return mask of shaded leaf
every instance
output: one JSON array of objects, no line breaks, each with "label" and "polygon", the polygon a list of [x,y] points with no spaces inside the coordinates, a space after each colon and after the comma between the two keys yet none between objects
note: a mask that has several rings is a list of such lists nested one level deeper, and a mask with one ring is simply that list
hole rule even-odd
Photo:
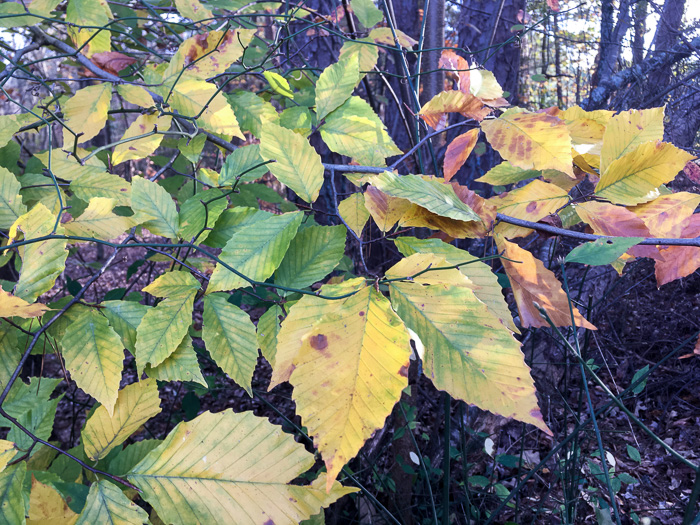
[{"label": "shaded leaf", "polygon": [[72,150],[75,141],[83,143],[95,137],[104,127],[107,120],[111,97],[112,84],[105,82],[85,87],[77,91],[63,106],[63,114],[65,125],[78,135],[77,139],[67,128],[63,128],[63,145],[66,150]]},{"label": "shaded leaf", "polygon": [[[661,258],[656,260],[655,267],[657,282],[659,286],[690,275],[700,267],[700,248],[687,246],[670,246],[661,248]],[[682,231],[680,237],[683,238],[696,238],[700,237],[700,214],[695,214],[689,219],[687,224]]]},{"label": "shaded leaf", "polygon": [[268,309],[260,318],[257,325],[257,342],[263,356],[272,366],[275,362],[277,339],[280,329],[280,320],[284,317],[284,312],[280,306],[276,304]]},{"label": "shaded leaf", "polygon": [[475,180],[475,182],[479,182],[496,186],[501,185],[506,185],[515,183],[540,176],[542,172],[538,170],[526,169],[520,168],[507,161],[503,162],[490,169],[486,174]]},{"label": "shaded leaf", "polygon": [[362,236],[363,229],[369,218],[369,213],[364,204],[364,198],[362,193],[354,193],[338,204],[338,213],[345,223],[355,234],[358,238]]},{"label": "shaded leaf", "polygon": [[378,227],[382,232],[386,232],[392,229],[395,225],[413,205],[409,200],[400,198],[392,197],[382,192],[372,185],[368,185],[364,193],[365,206]]},{"label": "shaded leaf", "polygon": [[439,62],[439,67],[447,72],[446,75],[450,78],[456,80],[456,89],[468,94],[470,91],[470,66],[467,60],[456,54],[454,50],[450,49],[443,49],[441,55]]},{"label": "shaded leaf", "polygon": [[27,211],[26,207],[23,203],[20,193],[21,184],[12,173],[0,165],[0,229],[9,229],[19,216],[23,215]]},{"label": "shaded leaf", "polygon": [[136,62],[136,59],[119,52],[112,51],[93,53],[90,61],[101,69],[111,74],[116,75],[122,70]]},{"label": "shaded leaf", "polygon": [[98,523],[107,523],[115,525],[141,525],[148,521],[148,515],[145,511],[129,500],[120,489],[108,481],[102,480],[92,484],[85,507],[80,515],[76,525],[90,525]]},{"label": "shaded leaf", "polygon": [[90,201],[86,210],[78,217],[69,222],[64,224],[65,231],[69,235],[88,237],[104,240],[114,239],[128,230],[133,226],[133,220],[129,217],[115,215],[112,211],[115,205],[114,200],[110,198],[94,197]]},{"label": "shaded leaf", "polygon": [[227,207],[228,203],[223,194],[218,188],[212,188],[211,189],[200,192],[187,200],[181,205],[179,216],[179,235],[182,239],[190,241],[197,235],[196,243],[201,243],[205,241],[220,215]]},{"label": "shaded leaf", "polygon": [[174,203],[169,193],[161,186],[142,177],[134,177],[132,181],[132,201],[131,206],[135,214],[141,214],[149,219],[142,223],[144,227],[154,234],[175,240],[178,238],[179,222],[177,211]]},{"label": "shaded leaf", "polygon": [[138,116],[136,120],[129,126],[121,140],[131,139],[145,135],[149,135],[145,137],[127,141],[117,145],[114,149],[112,156],[112,164],[117,165],[125,161],[142,159],[151,155],[160,145],[164,136],[163,134],[155,133],[155,131],[167,131],[170,127],[172,118],[169,116],[164,116],[160,117],[156,114],[145,114]]},{"label": "shaded leaf", "polygon": [[572,250],[566,257],[565,261],[591,265],[605,265],[613,263],[620,257],[630,248],[643,240],[641,237],[628,237],[624,238],[618,237],[614,238],[600,239],[582,244]]},{"label": "shaded leaf", "polygon": [[149,307],[133,301],[115,300],[110,301],[105,301],[101,303],[102,311],[112,327],[121,339],[124,346],[127,350],[133,354],[135,353],[136,332],[138,326],[149,308]]},{"label": "shaded leaf", "polygon": [[121,84],[117,86],[117,93],[126,101],[134,105],[147,109],[154,107],[155,103],[151,94],[144,88],[140,86],[131,84]]},{"label": "shaded leaf", "polygon": [[21,462],[8,467],[0,473],[0,520],[8,525],[21,524],[25,524],[25,501],[23,491],[24,480],[26,473],[26,462]]},{"label": "shaded leaf", "polygon": [[359,82],[359,58],[357,54],[351,54],[340,60],[336,63],[329,66],[322,72],[317,81],[315,90],[316,102],[316,112],[319,120],[323,119],[331,112],[339,107],[346,102]]},{"label": "shaded leaf", "polygon": [[357,38],[359,39],[345,41],[339,53],[339,58],[343,59],[352,54],[357,54],[359,63],[360,81],[364,77],[367,71],[372,71],[377,63],[379,54],[378,47],[374,45],[373,40],[369,38]]},{"label": "shaded leaf", "polygon": [[424,105],[419,112],[420,117],[431,127],[436,130],[443,129],[447,124],[447,115],[450,113],[458,113],[468,118],[472,118],[481,122],[492,110],[485,106],[483,102],[470,93],[456,90],[445,91],[440,92]]},{"label": "shaded leaf", "polygon": [[199,22],[213,17],[213,13],[198,0],[175,0],[175,4],[178,11],[183,17],[188,18],[194,22]]},{"label": "shaded leaf", "polygon": [[42,525],[48,523],[64,525],[72,525],[77,521],[78,515],[70,509],[68,505],[59,492],[49,485],[39,482],[32,474],[31,487],[31,491],[29,499],[29,509],[27,525]]},{"label": "shaded leaf", "polygon": [[74,195],[86,202],[96,197],[109,198],[114,200],[115,205],[120,206],[130,206],[131,202],[131,186],[127,181],[116,175],[100,172],[88,172],[73,180],[70,185],[70,189]]},{"label": "shaded leaf", "polygon": [[[407,49],[410,49],[419,42],[397,29],[392,30],[392,28],[387,27],[373,28],[369,34],[369,38],[373,39],[375,42],[393,47],[397,45],[396,40],[398,40],[398,45]],[[397,36],[395,41],[394,32]]]},{"label": "shaded leaf", "polygon": [[262,133],[268,123],[276,123],[279,119],[279,115],[273,105],[256,94],[248,91],[239,91],[225,95],[233,108],[242,130],[250,132],[257,138],[261,138]]},{"label": "shaded leaf", "polygon": [[264,77],[268,82],[272,90],[277,93],[288,98],[294,98],[294,93],[291,88],[286,78],[279,74],[272,71],[266,71],[262,73]]},{"label": "shaded leaf", "polygon": [[0,317],[14,317],[29,318],[42,316],[50,308],[44,304],[38,303],[31,304],[24,300],[0,289]]},{"label": "shaded leaf", "polygon": [[198,363],[197,356],[192,343],[192,338],[186,334],[182,341],[178,346],[173,353],[168,356],[162,363],[155,367],[147,366],[145,372],[147,376],[162,381],[188,381],[198,383],[206,388],[208,386],[203,376]]},{"label": "shaded leaf", "polygon": [[446,150],[443,169],[445,181],[450,181],[452,177],[456,174],[466,161],[475,146],[479,136],[479,128],[470,130],[454,139],[448,146]]},{"label": "shaded leaf", "polygon": [[[95,156],[93,156],[86,160],[84,164],[79,163],[77,159],[71,154],[62,151],[59,149],[55,148],[48,152],[39,153],[34,155],[46,168],[51,170],[55,177],[68,181],[72,181],[88,173],[93,174],[107,172],[104,163]],[[87,151],[78,148],[76,152],[81,158],[87,155]],[[52,181],[49,178],[48,182]]]},{"label": "shaded leaf", "polygon": [[260,147],[257,143],[239,148],[227,156],[222,168],[218,183],[222,186],[233,185],[237,179],[241,182],[252,182],[264,176],[268,171],[268,166],[262,163],[264,162],[260,154]]},{"label": "shaded leaf", "polygon": [[371,28],[380,22],[384,16],[381,10],[377,8],[372,0],[352,0],[351,5],[353,11],[362,25],[367,28]]},{"label": "shaded leaf", "polygon": [[636,215],[641,218],[651,234],[656,237],[679,237],[688,220],[692,216],[700,201],[700,195],[686,192],[679,192],[658,197],[652,201],[629,209]]}]

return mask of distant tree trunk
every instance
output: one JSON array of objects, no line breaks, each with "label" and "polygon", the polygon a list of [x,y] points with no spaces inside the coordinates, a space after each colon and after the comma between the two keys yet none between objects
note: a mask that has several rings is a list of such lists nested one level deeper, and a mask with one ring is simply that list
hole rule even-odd
[{"label": "distant tree trunk", "polygon": [[644,58],[644,36],[646,32],[647,4],[647,0],[639,0],[635,6],[634,17],[634,32],[632,48],[633,65],[638,65]]},{"label": "distant tree trunk", "polygon": [[[653,43],[654,50],[654,54],[667,51],[671,49],[678,43],[680,31],[680,27],[685,7],[685,0],[666,0],[658,23],[656,32]],[[669,64],[650,72],[648,79],[649,95],[655,95],[661,92],[669,85],[672,73],[672,66]]]},{"label": "distant tree trunk", "polygon": [[444,74],[439,70],[439,61],[441,54],[441,49],[445,44],[445,0],[429,0],[428,5],[428,12],[424,13],[425,19],[425,35],[423,48],[431,50],[423,53],[422,64],[422,72],[431,72],[421,76],[421,102],[424,103],[428,101],[443,90],[444,86]]},{"label": "distant tree trunk", "polygon": [[552,17],[554,34],[555,52],[555,68],[556,80],[557,102],[558,107],[562,108],[564,104],[563,98],[562,85],[561,53],[561,44],[558,35],[559,30],[558,19],[558,14],[555,12]]},{"label": "distant tree trunk", "polygon": [[621,0],[617,23],[613,25],[614,11],[612,0],[603,0],[601,22],[601,33],[598,54],[596,60],[597,66],[592,79],[592,86],[597,87],[600,83],[609,79],[616,72],[622,49],[622,42],[630,26],[630,0]]}]

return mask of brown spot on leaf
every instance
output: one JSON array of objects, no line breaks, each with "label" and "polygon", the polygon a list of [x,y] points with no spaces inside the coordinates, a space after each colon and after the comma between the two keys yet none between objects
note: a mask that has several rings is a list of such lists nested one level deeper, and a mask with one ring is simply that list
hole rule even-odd
[{"label": "brown spot on leaf", "polygon": [[408,377],[408,366],[403,364],[399,370],[399,375],[403,376],[404,377]]},{"label": "brown spot on leaf", "polygon": [[358,315],[361,317],[362,317],[366,314],[365,313],[364,311],[360,311]]},{"label": "brown spot on leaf", "polygon": [[310,343],[311,347],[317,350],[322,351],[328,347],[328,337],[324,334],[318,334],[310,337]]},{"label": "brown spot on leaf", "polygon": [[537,202],[533,201],[532,201],[527,205],[526,210],[529,213],[533,213],[537,208]]}]

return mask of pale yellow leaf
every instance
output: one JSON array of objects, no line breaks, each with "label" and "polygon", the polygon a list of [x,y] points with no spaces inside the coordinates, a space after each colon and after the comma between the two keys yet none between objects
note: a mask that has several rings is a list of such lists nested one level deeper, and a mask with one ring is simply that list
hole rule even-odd
[{"label": "pale yellow leaf", "polygon": [[[63,141],[64,149],[72,150],[76,139],[79,144],[94,138],[104,127],[107,120],[111,97],[112,84],[105,82],[89,86],[77,91],[63,106],[64,121],[73,132],[63,129]],[[77,139],[73,133],[77,134]]]},{"label": "pale yellow leaf", "polygon": [[0,288],[0,317],[13,317],[30,318],[43,316],[42,315],[47,311],[51,309],[44,304],[38,303],[31,304],[18,297],[16,297],[5,291]]},{"label": "pale yellow leaf", "polygon": [[355,234],[359,239],[362,235],[363,229],[369,218],[369,213],[364,203],[364,198],[362,193],[354,193],[338,204],[338,212],[345,223]]},{"label": "pale yellow leaf", "polygon": [[122,143],[118,144],[114,149],[112,156],[112,163],[116,165],[129,160],[136,160],[148,157],[157,149],[163,139],[164,135],[156,132],[159,131],[167,131],[170,127],[172,118],[169,116],[162,116],[145,114],[139,116],[129,127],[121,139]]}]

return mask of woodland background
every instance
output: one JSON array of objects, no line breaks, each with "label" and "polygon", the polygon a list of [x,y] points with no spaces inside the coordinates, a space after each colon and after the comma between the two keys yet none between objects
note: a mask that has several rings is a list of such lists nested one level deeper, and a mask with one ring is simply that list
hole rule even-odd
[{"label": "woodland background", "polygon": [[[412,149],[418,137],[413,113],[445,87],[445,77],[438,64],[442,47],[457,47],[473,62],[495,73],[509,103],[535,110],[552,106],[618,110],[666,106],[666,140],[700,157],[700,7],[692,0],[549,1],[525,0],[397,0],[385,2],[399,30],[423,44],[423,52],[420,101],[410,91],[400,56],[382,52],[377,68],[385,74],[367,75],[357,90],[382,117],[392,138],[403,152]],[[439,519],[444,523],[523,523],[565,523],[563,508],[575,507],[576,523],[607,523],[590,501],[606,489],[592,431],[575,427],[587,414],[578,369],[547,330],[525,331],[522,347],[533,372],[545,421],[559,421],[559,434],[552,439],[518,422],[511,422],[445,397],[413,369],[410,374],[412,390],[350,466],[365,490],[355,500],[343,499],[326,512],[327,523],[436,523],[445,493],[449,503]],[[650,260],[631,262],[621,277],[609,266],[570,276],[571,288],[596,301],[593,320],[600,330],[586,338],[586,353],[610,385],[626,385],[663,360],[636,392],[633,411],[666,442],[696,461],[700,455],[700,359],[687,344],[680,353],[677,348],[700,329],[700,277],[699,272],[657,289]],[[600,434],[615,463],[616,497],[624,518],[637,523],[697,523],[699,485],[693,472],[666,455],[659,445],[635,428],[621,411],[611,408],[599,418]],[[253,410],[295,433],[300,427],[286,386],[266,393],[270,372],[262,360],[253,382],[254,398],[210,365],[202,364],[210,390],[178,382],[161,389],[164,411],[145,427],[149,435],[163,437],[178,421],[191,419],[203,410]],[[133,250],[107,273],[84,299],[97,300],[112,288],[140,289],[169,264],[154,259],[133,268],[148,252]],[[319,71],[335,61],[343,41],[321,30],[302,32],[296,43],[295,60]],[[60,404],[52,438],[68,449],[75,445],[89,397],[71,387]],[[504,510],[501,498],[569,432],[577,434],[572,446],[581,452],[580,461],[550,461],[533,476]],[[101,247],[82,247],[52,292],[55,299],[94,273],[93,263],[104,258]],[[4,21],[0,37],[3,59],[20,48],[40,60],[46,39],[37,32],[13,31],[11,21]],[[501,160],[485,142],[480,142],[456,179],[469,185]],[[555,261],[575,244],[535,234],[527,245],[542,261]],[[353,21],[346,0],[309,0],[303,3],[318,14]],[[379,243],[366,252],[368,269],[382,273],[398,258],[390,246]],[[22,376],[60,374],[59,360],[49,353],[31,358]],[[123,164],[121,170],[140,170],[147,174],[175,169],[165,153],[147,162]],[[37,101],[30,84],[13,78],[4,86],[9,94],[29,107]],[[125,132],[126,122],[117,117],[91,143],[95,146],[111,143]],[[675,191],[700,192],[700,177],[692,169],[669,185]],[[36,65],[44,78],[61,77],[72,64],[57,68],[39,61]],[[455,130],[432,142],[438,160],[443,158],[446,145],[459,133]],[[603,392],[591,384],[592,404],[598,409],[609,401]],[[474,253],[484,251],[480,241],[458,240],[457,245]],[[17,146],[26,152],[42,149],[40,135]],[[242,295],[240,301],[255,319],[257,302]],[[460,459],[447,476],[443,467],[445,455]],[[178,45],[168,33],[161,34],[160,49]],[[237,88],[260,89],[265,81],[247,78],[248,83]],[[332,206],[333,194],[320,198],[321,211]],[[0,113],[14,113],[12,103],[0,101]],[[324,163],[340,162],[337,155],[325,150]],[[155,2],[160,15],[168,16],[168,7]],[[420,468],[412,458],[417,454],[424,458]],[[431,155],[426,146],[420,148],[424,159]],[[472,184],[488,195],[489,186]],[[108,2],[116,12],[122,2]]]}]

